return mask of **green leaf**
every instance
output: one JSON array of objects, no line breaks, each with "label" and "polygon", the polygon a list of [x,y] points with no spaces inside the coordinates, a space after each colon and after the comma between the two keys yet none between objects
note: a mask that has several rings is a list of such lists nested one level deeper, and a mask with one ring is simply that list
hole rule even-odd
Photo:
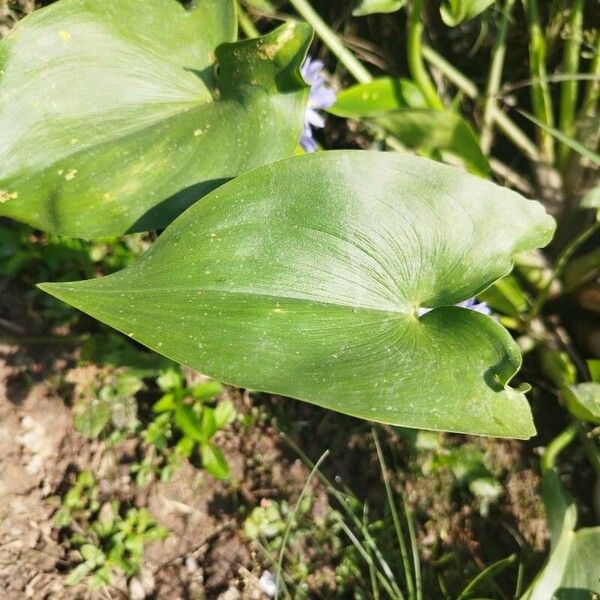
[{"label": "green leaf", "polygon": [[571,385],[565,390],[567,402],[567,406],[570,412],[579,419],[597,424],[600,424],[600,383],[590,382]]},{"label": "green leaf", "polygon": [[213,399],[221,393],[223,389],[222,385],[218,382],[214,381],[206,381],[195,386],[191,391],[192,396],[197,400],[204,401],[208,401]]},{"label": "green leaf", "polygon": [[484,177],[489,176],[489,163],[480,146],[477,138],[471,127],[461,116],[454,112],[417,109],[407,109],[393,112],[376,117],[374,121],[409,147],[425,152],[446,151],[461,159],[468,170],[474,174]]},{"label": "green leaf", "polygon": [[92,569],[87,563],[81,563],[72,570],[69,574],[66,580],[66,584],[69,586],[73,586],[77,585],[89,574]]},{"label": "green leaf", "polygon": [[343,90],[338,96],[334,105],[328,109],[330,113],[341,117],[370,120],[396,137],[408,147],[428,153],[447,151],[462,159],[469,170],[475,174],[485,176],[489,175],[489,164],[470,125],[457,113],[450,111],[436,111],[427,109],[427,104],[418,88],[412,81],[387,77],[377,79],[365,84],[359,84]]},{"label": "green leaf", "polygon": [[176,409],[177,404],[175,400],[174,394],[168,393],[162,396],[152,407],[152,411],[155,413],[162,413]]},{"label": "green leaf", "polygon": [[101,549],[92,544],[85,544],[80,548],[80,552],[83,558],[88,564],[91,568],[95,568],[95,567],[104,563],[106,559],[104,554]]},{"label": "green leaf", "polygon": [[216,423],[215,416],[215,410],[209,407],[204,407],[202,411],[201,421],[202,423],[202,427],[203,441],[209,441],[218,430]]},{"label": "green leaf", "polygon": [[173,369],[168,369],[161,373],[157,380],[157,384],[163,392],[169,392],[183,388],[185,383],[183,375],[179,369]]},{"label": "green leaf", "polygon": [[590,373],[591,381],[600,384],[600,359],[588,359],[586,362]]},{"label": "green leaf", "polygon": [[352,12],[353,16],[364,16],[379,13],[389,13],[397,11],[405,5],[405,0],[358,0],[355,7]]},{"label": "green leaf", "polygon": [[560,351],[546,345],[541,346],[541,365],[545,376],[548,377],[557,388],[561,389],[577,382],[577,368],[571,359],[568,353]]},{"label": "green leaf", "polygon": [[207,443],[202,444],[200,449],[203,466],[210,475],[216,479],[223,480],[229,479],[231,475],[229,466],[221,450],[212,444]]},{"label": "green leaf", "polygon": [[97,438],[107,426],[111,418],[112,412],[111,403],[98,398],[94,398],[90,401],[82,401],[75,405],[75,421],[74,419],[75,428],[85,437],[92,439]]},{"label": "green leaf", "polygon": [[215,423],[217,430],[222,429],[234,421],[236,416],[236,412],[235,408],[233,404],[230,400],[226,400],[219,403],[214,410]]},{"label": "green leaf", "polygon": [[[111,276],[82,282],[43,284],[41,288],[152,348],[214,378],[238,386],[290,396],[358,417],[409,427],[526,438],[535,433],[525,395],[507,385],[521,364],[518,348],[506,330],[490,317],[452,305],[475,295],[512,270],[511,256],[549,242],[555,224],[538,203],[457,169],[408,154],[342,151],[294,157],[251,172],[223,186],[189,209],[130,267]],[[420,306],[434,309],[418,318]]]},{"label": "green leaf", "polygon": [[233,43],[237,30],[233,0],[196,0],[188,12],[175,0],[147,0],[142,11],[138,0],[62,0],[25,18],[0,44],[0,214],[21,220],[38,228],[69,236],[90,238],[163,227],[195,201],[221,183],[245,171],[293,153],[302,132],[308,89],[298,70],[313,35],[309,25],[291,22],[260,38]]},{"label": "green leaf", "polygon": [[494,0],[447,0],[440,7],[441,16],[446,25],[450,27],[454,27],[467,20],[473,19],[487,9],[490,5],[494,4]]},{"label": "green leaf", "polygon": [[517,278],[511,274],[495,283],[486,290],[480,295],[480,299],[488,304],[493,309],[514,317],[517,317],[528,309],[529,305],[528,301]]},{"label": "green leaf", "polygon": [[593,528],[582,528],[575,533],[564,571],[560,587],[555,596],[557,600],[585,600],[591,598],[600,593],[600,527]]},{"label": "green leaf", "polygon": [[133,372],[127,371],[118,374],[116,378],[115,387],[115,392],[117,396],[126,398],[135,396],[138,392],[144,388],[144,384],[141,378]]},{"label": "green leaf", "polygon": [[543,481],[544,501],[548,515],[551,534],[551,552],[544,566],[537,575],[529,588],[520,600],[580,600],[592,598],[592,591],[596,594],[600,592],[600,535],[600,527],[580,529],[576,531],[577,514],[576,505],[564,489],[556,472],[552,470],[545,473]]},{"label": "green leaf", "polygon": [[191,439],[197,441],[203,441],[204,439],[203,430],[200,418],[199,418],[190,405],[179,405],[175,412],[175,423],[184,434]]},{"label": "green leaf", "polygon": [[174,454],[179,457],[183,457],[188,458],[191,456],[195,443],[195,441],[190,437],[184,437],[177,443],[174,449]]},{"label": "green leaf", "polygon": [[417,86],[411,80],[383,77],[364,84],[358,84],[342,90],[338,95],[335,103],[327,110],[332,114],[342,117],[358,119],[365,118],[396,110],[410,108],[426,108],[427,104]]}]

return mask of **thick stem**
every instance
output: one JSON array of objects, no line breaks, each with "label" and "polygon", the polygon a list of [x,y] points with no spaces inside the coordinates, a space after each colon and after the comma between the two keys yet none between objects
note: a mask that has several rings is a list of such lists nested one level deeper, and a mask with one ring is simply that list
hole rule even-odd
[{"label": "thick stem", "polygon": [[[574,76],[578,74],[579,68],[581,44],[584,0],[575,0],[573,4],[568,22],[568,38],[565,42],[563,55],[562,70],[565,76]],[[573,135],[578,96],[579,82],[575,79],[562,81],[561,87],[559,125],[562,132],[566,135]],[[559,166],[564,167],[571,152],[568,146],[561,144],[559,148]]]},{"label": "thick stem", "polygon": [[[550,127],[554,127],[554,121],[552,101],[547,81],[546,60],[546,43],[540,22],[537,0],[525,0],[528,23],[530,55],[530,71],[534,83],[531,89],[533,107],[536,117],[546,125]],[[554,139],[547,131],[538,128],[538,135],[543,156],[546,161],[551,164],[554,162]]]},{"label": "thick stem", "polygon": [[410,72],[415,82],[419,88],[428,104],[432,109],[443,110],[444,106],[428,74],[423,61],[423,49],[422,38],[423,34],[422,9],[422,0],[413,0],[412,2],[408,24],[407,60]]},{"label": "thick stem", "polygon": [[484,153],[488,154],[492,145],[493,139],[494,110],[497,106],[496,95],[499,89],[501,83],[506,51],[506,36],[511,13],[516,0],[506,0],[503,9],[501,9],[502,14],[492,54],[492,62],[490,68],[486,89],[481,134],[481,146]]},{"label": "thick stem", "polygon": [[346,48],[337,35],[325,22],[317,12],[313,8],[307,0],[289,0],[290,3],[296,10],[313,28],[322,41],[346,68],[359,83],[367,83],[373,80],[371,75],[355,56]]}]

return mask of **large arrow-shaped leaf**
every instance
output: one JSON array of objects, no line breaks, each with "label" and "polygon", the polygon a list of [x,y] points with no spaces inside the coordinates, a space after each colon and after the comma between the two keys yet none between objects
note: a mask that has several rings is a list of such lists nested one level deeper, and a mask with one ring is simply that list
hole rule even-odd
[{"label": "large arrow-shaped leaf", "polygon": [[197,0],[188,12],[175,0],[133,0],[62,0],[25,18],[0,44],[0,214],[30,223],[39,228],[70,236],[93,237],[163,227],[194,201],[226,180],[255,167],[292,154],[302,131],[307,89],[298,71],[313,33],[307,25],[290,23],[261,38],[235,43],[236,22],[233,0]]},{"label": "large arrow-shaped leaf", "polygon": [[[46,284],[42,288],[172,358],[231,384],[291,396],[351,415],[404,426],[526,438],[535,433],[525,396],[506,385],[521,363],[517,347],[508,333],[494,319],[452,305],[479,292],[511,270],[511,255],[549,242],[554,225],[541,206],[505,189],[452,168],[410,155],[346,151],[292,158],[253,171],[216,190],[181,216],[133,266],[112,276],[78,283]],[[420,307],[435,309],[418,317]]]}]

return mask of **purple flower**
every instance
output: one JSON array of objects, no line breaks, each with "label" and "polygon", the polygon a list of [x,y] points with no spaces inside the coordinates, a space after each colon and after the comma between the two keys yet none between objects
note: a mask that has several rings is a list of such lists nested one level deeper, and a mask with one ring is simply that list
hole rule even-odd
[{"label": "purple flower", "polygon": [[[466,300],[455,305],[455,306],[468,309],[483,314],[488,315],[492,315],[492,311],[486,303],[484,302],[479,303],[475,298],[471,298]],[[417,311],[418,316],[421,316],[433,309],[426,308],[418,308]]]},{"label": "purple flower", "polygon": [[465,308],[487,315],[491,315],[492,311],[489,307],[486,302],[477,302],[476,298],[472,298],[457,304],[456,306]]},{"label": "purple flower", "polygon": [[322,61],[307,57],[301,68],[301,73],[305,81],[311,87],[310,92],[307,110],[305,116],[304,130],[300,142],[303,149],[307,152],[314,152],[317,147],[313,135],[312,127],[323,128],[325,123],[322,116],[318,111],[329,107],[336,101],[336,96],[335,91],[326,84],[322,71],[323,71],[324,65]]}]

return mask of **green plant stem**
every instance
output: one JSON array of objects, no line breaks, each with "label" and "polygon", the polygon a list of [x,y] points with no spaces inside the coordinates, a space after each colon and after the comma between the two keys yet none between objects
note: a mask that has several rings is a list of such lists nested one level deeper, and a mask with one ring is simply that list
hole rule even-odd
[{"label": "green plant stem", "polygon": [[398,541],[404,570],[408,595],[411,599],[415,598],[415,587],[411,570],[404,534],[396,506],[390,482],[386,464],[376,429],[373,426],[372,433],[381,469],[388,502],[392,516],[394,527]]},{"label": "green plant stem", "polygon": [[477,100],[480,96],[480,92],[476,84],[469,79],[460,71],[439,54],[432,48],[424,43],[422,48],[423,56],[431,65],[435,67],[453,83],[457,88],[465,93],[469,97]]},{"label": "green plant stem", "polygon": [[557,459],[560,453],[576,439],[581,428],[581,423],[578,421],[574,421],[552,440],[548,445],[541,459],[541,463],[542,474],[555,468]]},{"label": "green plant stem", "polygon": [[[568,38],[565,42],[564,46],[562,67],[563,75],[576,75],[579,70],[582,30],[584,0],[574,0],[568,22]],[[559,128],[566,135],[573,135],[578,96],[579,84],[577,80],[564,80],[561,85]],[[559,165],[564,168],[571,151],[568,146],[561,144],[559,148]]]},{"label": "green plant stem", "polygon": [[598,104],[600,100],[600,30],[596,34],[593,49],[594,54],[591,61],[590,70],[590,76],[596,79],[590,79],[587,84],[584,95],[582,107],[582,111],[585,115],[589,112],[594,113],[597,111]]},{"label": "green plant stem", "polygon": [[494,563],[486,568],[471,580],[458,597],[457,600],[465,600],[471,596],[471,592],[483,581],[499,573],[516,562],[517,558],[517,554],[513,554]]},{"label": "green plant stem", "polygon": [[[481,98],[480,92],[476,85],[430,47],[426,45],[423,48],[423,56],[431,65],[435,67],[460,90],[473,100],[477,100]],[[527,156],[534,161],[540,160],[540,154],[536,146],[522,130],[503,112],[497,106],[493,105],[490,109],[493,119],[497,126],[513,143],[517,147]]]},{"label": "green plant stem", "polygon": [[302,500],[306,494],[314,478],[318,472],[320,466],[329,454],[329,450],[326,450],[319,459],[312,469],[311,472],[304,485],[293,509],[288,518],[279,554],[277,565],[275,600],[278,600],[279,596],[279,582],[283,567],[283,560],[285,551],[293,523],[300,506]]},{"label": "green plant stem", "polygon": [[419,88],[428,104],[432,109],[443,110],[444,106],[427,72],[423,59],[423,44],[422,0],[412,0],[408,24],[407,57],[409,70],[415,82]]},{"label": "green plant stem", "polygon": [[259,37],[260,33],[257,29],[245,10],[244,9],[240,0],[236,0],[236,7],[238,19],[238,23],[240,28],[248,39]]},{"label": "green plant stem", "polygon": [[600,229],[600,222],[596,222],[582,232],[576,237],[562,250],[557,259],[551,275],[548,281],[542,290],[541,290],[532,306],[528,319],[530,321],[539,315],[549,295],[552,284],[561,276],[571,257],[577,249],[597,231]]},{"label": "green plant stem", "polygon": [[506,36],[512,10],[516,0],[506,0],[501,11],[501,19],[496,38],[492,52],[492,60],[486,87],[481,133],[481,146],[484,153],[488,154],[492,145],[493,139],[494,109],[497,108],[497,102],[496,95],[500,87],[504,65],[506,52]]},{"label": "green plant stem", "polygon": [[346,68],[359,83],[367,83],[373,80],[371,75],[358,59],[351,53],[341,41],[337,35],[324,21],[307,0],[289,0],[289,2],[302,17],[312,26],[316,33],[335,56]]},{"label": "green plant stem", "polygon": [[[530,68],[531,76],[534,81],[531,90],[533,108],[537,118],[547,126],[553,127],[554,123],[552,100],[546,79],[547,75],[546,66],[546,42],[540,22],[537,0],[525,0],[529,34],[529,40]],[[551,165],[554,161],[554,139],[547,131],[539,129],[538,134],[543,159]]]}]

